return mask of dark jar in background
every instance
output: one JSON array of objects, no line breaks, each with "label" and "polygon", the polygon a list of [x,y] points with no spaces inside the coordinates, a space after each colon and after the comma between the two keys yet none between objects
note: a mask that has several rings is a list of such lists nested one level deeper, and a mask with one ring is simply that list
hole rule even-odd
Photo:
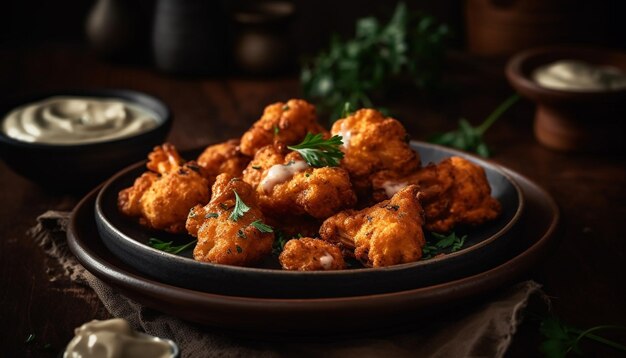
[{"label": "dark jar in background", "polygon": [[261,75],[282,72],[294,65],[294,56],[291,44],[289,26],[294,13],[294,6],[291,2],[283,1],[249,1],[236,10],[232,16],[235,23],[235,35],[233,52],[236,63],[241,70],[251,74]]},{"label": "dark jar in background", "polygon": [[224,73],[227,54],[228,31],[227,14],[222,1],[192,0],[158,0],[156,5],[152,41],[155,66],[162,71],[179,74],[220,74]]}]

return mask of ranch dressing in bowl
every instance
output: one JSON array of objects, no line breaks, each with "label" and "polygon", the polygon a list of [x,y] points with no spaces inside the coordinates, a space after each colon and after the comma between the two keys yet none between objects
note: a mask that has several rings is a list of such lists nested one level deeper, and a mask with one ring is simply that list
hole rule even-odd
[{"label": "ranch dressing in bowl", "polygon": [[2,121],[2,131],[9,137],[23,142],[65,145],[101,142],[128,137],[145,132],[159,124],[158,116],[151,111],[138,105],[119,99],[111,98],[55,96],[21,106],[8,113]]},{"label": "ranch dressing in bowl", "polygon": [[532,74],[533,80],[541,86],[550,89],[569,91],[612,91],[626,89],[626,73],[615,67],[594,65],[583,61],[573,60],[561,60],[555,62],[549,63],[536,69]]},{"label": "ranch dressing in bowl", "polygon": [[126,320],[117,318],[104,321],[92,320],[75,329],[75,335],[66,348],[62,358],[136,358],[140,357],[171,358],[178,356],[179,350],[174,342],[134,331]]}]

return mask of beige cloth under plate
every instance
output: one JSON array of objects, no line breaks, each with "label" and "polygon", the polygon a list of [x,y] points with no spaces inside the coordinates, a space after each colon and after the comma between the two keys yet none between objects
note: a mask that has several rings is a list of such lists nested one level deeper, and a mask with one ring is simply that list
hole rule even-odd
[{"label": "beige cloth under plate", "polygon": [[404,327],[384,336],[341,337],[335,339],[327,337],[310,337],[267,340],[246,338],[220,333],[218,329],[198,326],[146,307],[125,297],[91,274],[80,265],[67,247],[65,229],[69,221],[69,212],[49,211],[38,217],[38,224],[28,232],[50,257],[51,280],[71,280],[77,284],[87,285],[93,289],[111,315],[126,319],[137,329],[155,336],[171,339],[179,345],[183,357],[239,357],[244,356],[267,357],[297,356],[304,357],[502,357],[508,348],[520,322],[522,313],[530,297],[536,294],[541,295],[540,286],[534,281],[523,282],[504,290],[489,302],[455,311],[433,321],[426,327]]}]

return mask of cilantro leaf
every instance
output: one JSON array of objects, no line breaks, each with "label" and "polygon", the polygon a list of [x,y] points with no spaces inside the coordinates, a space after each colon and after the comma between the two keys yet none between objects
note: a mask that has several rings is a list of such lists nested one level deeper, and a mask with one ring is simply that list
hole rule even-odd
[{"label": "cilantro leaf", "polygon": [[249,225],[252,226],[258,230],[262,233],[271,233],[273,232],[273,228],[270,226],[265,224],[260,220],[256,220]]},{"label": "cilantro leaf", "polygon": [[166,242],[155,238],[149,238],[148,245],[158,250],[163,251],[174,254],[177,254],[188,248],[195,244],[198,240],[194,240],[186,244],[176,246],[172,245],[173,241]]},{"label": "cilantro leaf", "polygon": [[483,157],[489,157],[491,153],[487,145],[483,140],[483,136],[487,129],[509,109],[514,104],[520,99],[519,95],[515,94],[507,99],[502,103],[487,117],[483,123],[476,127],[472,126],[466,118],[459,118],[458,129],[445,133],[436,135],[430,138],[429,142],[476,153]]},{"label": "cilantro leaf", "polygon": [[439,234],[431,231],[431,235],[434,240],[427,241],[426,245],[422,249],[422,259],[427,259],[431,258],[440,254],[450,253],[455,252],[461,249],[465,243],[467,236],[468,235],[458,236],[454,231],[447,235]]},{"label": "cilantro leaf", "polygon": [[321,133],[316,134],[308,133],[300,144],[292,146],[288,146],[289,150],[297,151],[308,164],[314,167],[334,166],[338,166],[341,159],[343,158],[344,154],[339,148],[343,143],[341,136],[336,135],[329,139],[324,139]]},{"label": "cilantro leaf", "polygon": [[229,219],[236,222],[241,217],[247,212],[251,209],[247,206],[241,199],[238,194],[234,189],[235,199],[236,199],[234,208],[229,217]]}]

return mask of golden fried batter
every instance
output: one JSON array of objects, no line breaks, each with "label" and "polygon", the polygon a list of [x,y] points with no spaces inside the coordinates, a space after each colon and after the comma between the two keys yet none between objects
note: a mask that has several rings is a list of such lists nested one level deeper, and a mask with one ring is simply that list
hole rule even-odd
[{"label": "golden fried batter", "polygon": [[248,131],[244,133],[241,139],[241,152],[249,156],[254,156],[257,150],[275,142],[279,142],[288,145],[292,145],[300,143],[304,138],[308,132],[315,134],[318,133],[327,133],[327,131],[318,123],[315,108],[312,104],[300,99],[291,99],[286,103],[280,102],[272,104],[266,107],[262,116]]},{"label": "golden fried batter", "polygon": [[277,217],[286,215],[293,216],[308,215],[318,219],[324,219],[343,209],[351,207],[356,203],[356,197],[351,185],[349,175],[344,169],[337,167],[312,168],[306,163],[297,152],[291,152],[285,156],[278,146],[267,146],[260,150],[244,172],[244,180],[250,184],[256,187],[257,195],[263,212],[270,216]]},{"label": "golden fried batter", "polygon": [[371,175],[381,170],[389,170],[403,175],[415,171],[420,165],[419,155],[407,144],[407,134],[401,123],[395,119],[386,117],[376,110],[370,109],[362,109],[349,116],[335,122],[331,130],[331,135],[339,135],[343,137],[344,144],[341,148],[345,155],[340,165],[349,172],[354,187],[361,201],[368,198],[371,192]]},{"label": "golden fried batter", "polygon": [[211,186],[218,175],[222,173],[226,173],[235,177],[241,177],[243,171],[249,163],[251,158],[244,155],[240,152],[238,139],[232,139],[225,142],[212,145],[206,148],[197,160],[198,164],[203,168],[203,174],[209,179]]},{"label": "golden fried batter", "polygon": [[139,217],[140,224],[153,229],[162,230],[173,233],[179,233],[184,232],[186,218],[190,208],[198,204],[203,204],[209,201],[209,187],[207,179],[200,174],[200,169],[195,162],[184,163],[172,144],[166,143],[160,147],[156,147],[149,155],[149,161],[146,167],[152,172],[146,172],[136,179],[134,185],[119,192],[118,197],[118,208],[123,214],[133,217]]},{"label": "golden fried batter", "polygon": [[437,165],[431,164],[405,177],[396,177],[395,173],[381,172],[374,176],[373,181],[375,199],[381,200],[391,195],[400,188],[409,184],[416,184],[421,190],[421,202],[425,210],[426,226],[427,230],[442,233],[450,232],[455,226],[460,224],[474,226],[479,225],[496,218],[502,209],[498,201],[490,196],[491,189],[483,168],[461,157],[449,157]]},{"label": "golden fried batter", "polygon": [[[220,174],[212,188],[213,194],[210,202],[206,206],[196,205],[189,213],[186,225],[189,234],[198,238],[198,242],[194,250],[194,258],[199,261],[240,266],[248,266],[256,263],[271,252],[274,238],[274,234],[270,232],[261,232],[260,229],[250,224],[258,220],[264,222],[264,216],[260,210],[252,187],[238,178],[233,177],[227,174]],[[249,209],[235,220],[232,216],[236,201],[235,192]]]},{"label": "golden fried batter", "polygon": [[378,267],[389,266],[402,263],[414,262],[420,259],[422,255],[422,247],[426,244],[422,228],[423,222],[423,211],[418,198],[418,186],[410,185],[395,194],[390,200],[386,200],[368,208],[359,211],[347,210],[328,218],[322,225],[320,232],[322,239],[338,244],[347,249],[354,249],[354,256],[367,267]]},{"label": "golden fried batter", "polygon": [[346,266],[340,249],[327,241],[306,237],[298,239],[292,239],[285,244],[283,251],[278,258],[283,269],[287,270],[308,271],[331,270],[341,270]]}]

